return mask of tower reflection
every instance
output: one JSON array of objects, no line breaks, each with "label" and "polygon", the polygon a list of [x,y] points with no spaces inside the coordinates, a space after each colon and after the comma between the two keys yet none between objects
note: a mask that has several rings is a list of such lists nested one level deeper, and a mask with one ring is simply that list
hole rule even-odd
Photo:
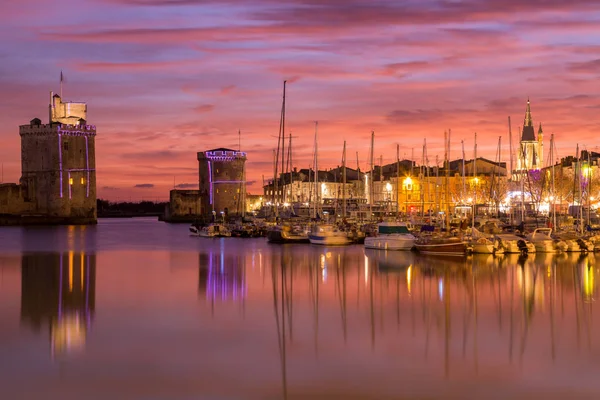
[{"label": "tower reflection", "polygon": [[243,299],[246,295],[245,270],[245,259],[237,253],[231,254],[226,254],[222,245],[217,251],[210,250],[206,253],[200,253],[198,260],[199,269],[198,290],[199,294],[204,295],[206,299],[211,301],[220,300],[222,301]]},{"label": "tower reflection", "polygon": [[48,326],[50,337],[50,350],[53,357],[82,350],[85,345],[87,333],[90,328],[95,309],[95,297],[96,255],[83,252],[68,251],[59,253],[26,253],[22,255],[21,271],[21,323],[28,326],[38,333],[43,327]]}]

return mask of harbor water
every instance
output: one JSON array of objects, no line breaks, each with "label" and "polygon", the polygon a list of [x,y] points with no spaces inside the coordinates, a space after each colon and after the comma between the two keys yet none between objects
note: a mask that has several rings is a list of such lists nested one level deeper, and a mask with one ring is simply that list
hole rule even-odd
[{"label": "harbor water", "polygon": [[3,399],[442,399],[596,399],[600,396],[600,309],[597,305],[600,260],[595,254],[475,255],[463,257],[422,256],[413,252],[365,250],[363,245],[328,247],[307,244],[285,245],[270,244],[263,238],[201,238],[189,236],[187,225],[167,224],[151,219],[102,219],[97,226],[25,227],[0,227],[0,384]]}]

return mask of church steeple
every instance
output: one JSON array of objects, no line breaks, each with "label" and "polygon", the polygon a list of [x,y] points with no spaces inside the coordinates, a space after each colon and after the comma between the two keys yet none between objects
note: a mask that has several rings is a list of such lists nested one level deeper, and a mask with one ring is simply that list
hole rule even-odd
[{"label": "church steeple", "polygon": [[530,105],[530,101],[528,97],[527,104],[526,112],[525,116],[523,126],[533,126],[532,121]]},{"label": "church steeple", "polygon": [[525,116],[523,126],[521,141],[536,141],[535,133],[532,121],[530,103],[530,101],[528,97]]},{"label": "church steeple", "polygon": [[539,124],[538,135],[543,134],[542,125],[541,123]]}]

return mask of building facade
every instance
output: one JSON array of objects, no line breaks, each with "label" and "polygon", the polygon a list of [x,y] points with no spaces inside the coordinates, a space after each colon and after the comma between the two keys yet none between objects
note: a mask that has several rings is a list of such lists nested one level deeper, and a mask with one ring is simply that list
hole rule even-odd
[{"label": "building facade", "polygon": [[87,107],[85,103],[63,102],[60,96],[51,94],[49,109],[49,124],[43,124],[39,118],[32,119],[29,124],[20,126],[22,175],[19,184],[8,184],[0,185],[0,223],[10,224],[31,223],[45,224],[49,223],[92,224],[97,222],[96,201],[95,145],[96,127],[87,123]]}]

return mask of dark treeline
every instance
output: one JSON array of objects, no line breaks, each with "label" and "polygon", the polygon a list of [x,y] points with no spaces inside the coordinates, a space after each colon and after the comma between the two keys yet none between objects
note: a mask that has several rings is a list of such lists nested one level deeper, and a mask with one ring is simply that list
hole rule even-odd
[{"label": "dark treeline", "polygon": [[167,202],[153,202],[149,201],[131,202],[111,202],[107,200],[97,199],[97,209],[98,217],[123,216],[158,216],[164,213]]}]

